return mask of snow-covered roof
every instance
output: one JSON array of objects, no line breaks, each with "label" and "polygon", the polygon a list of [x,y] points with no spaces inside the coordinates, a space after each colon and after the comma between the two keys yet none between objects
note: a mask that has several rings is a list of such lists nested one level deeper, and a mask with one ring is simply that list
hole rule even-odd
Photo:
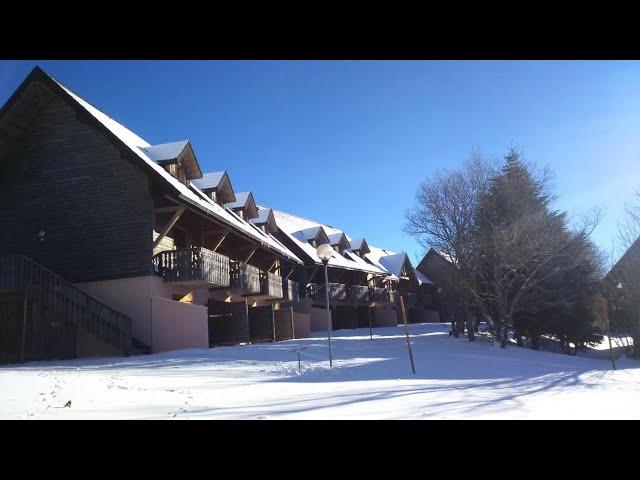
[{"label": "snow-covered roof", "polygon": [[268,208],[259,208],[258,211],[258,217],[251,219],[251,223],[255,224],[260,225],[267,222],[269,220],[269,216],[272,215],[272,209]]},{"label": "snow-covered roof", "polygon": [[373,246],[369,246],[369,253],[365,254],[366,259],[393,275],[397,280],[401,275],[403,267],[406,261],[408,265],[414,273],[419,283],[432,284],[430,279],[413,267],[408,256],[405,252],[398,253],[385,249],[380,248]]},{"label": "snow-covered roof", "polygon": [[[314,226],[293,232],[292,233],[293,235],[302,241],[308,242],[308,241],[316,238],[321,231],[325,231],[321,225],[316,225]],[[275,213],[273,214],[276,215],[276,223],[278,223],[277,216]],[[327,237],[328,239],[328,235],[324,232]]]},{"label": "snow-covered roof", "polygon": [[202,178],[197,180],[193,180],[192,183],[196,185],[196,187],[203,191],[209,189],[217,188],[222,180],[226,174],[226,171],[221,171],[219,172],[215,172],[205,173]]},{"label": "snow-covered roof", "polygon": [[74,93],[51,77],[50,78],[80,106],[100,123],[134,154],[148,166],[152,173],[172,187],[176,191],[178,198],[208,214],[225,224],[234,228],[258,242],[264,247],[273,250],[298,263],[302,263],[299,258],[274,238],[263,233],[260,229],[238,217],[235,213],[219,205],[209,198],[194,184],[188,187],[175,178],[155,161],[147,152],[151,145],[143,139]]},{"label": "snow-covered roof", "polygon": [[147,155],[154,161],[159,162],[177,159],[190,141],[186,140],[182,140],[182,141],[153,145],[144,149]]},{"label": "snow-covered roof", "polygon": [[363,249],[368,251],[368,245],[365,239],[363,238],[357,238],[350,240],[350,246],[351,250],[361,250]]},{"label": "snow-covered roof", "polygon": [[[316,253],[316,249],[307,241],[316,237],[321,229],[328,236],[343,232],[333,227],[319,223],[278,210],[272,209],[274,214],[278,228],[316,264],[322,263]],[[348,258],[336,252],[329,261],[328,265],[334,267],[363,271],[376,274],[386,274],[385,270],[363,261],[356,261],[349,252],[345,252]]]},{"label": "snow-covered roof", "polygon": [[252,195],[251,192],[238,192],[240,193],[235,193],[236,201],[227,203],[226,204],[227,207],[232,209],[239,208],[243,208],[246,206],[249,199]]}]

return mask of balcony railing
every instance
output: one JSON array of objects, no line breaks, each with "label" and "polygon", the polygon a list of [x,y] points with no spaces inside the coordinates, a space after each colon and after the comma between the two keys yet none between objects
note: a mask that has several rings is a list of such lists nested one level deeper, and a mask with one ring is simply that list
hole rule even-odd
[{"label": "balcony railing", "polygon": [[299,283],[294,281],[285,279],[284,281],[285,285],[285,291],[284,289],[285,299],[293,301],[298,301],[300,296],[299,287]]},{"label": "balcony railing", "polygon": [[[347,289],[345,284],[335,283],[329,283],[329,301],[345,301],[347,298]],[[310,284],[308,293],[310,297],[315,300],[324,301],[325,299],[325,284]]]},{"label": "balcony railing", "polygon": [[368,286],[356,285],[351,285],[348,287],[349,299],[350,300],[355,303],[369,303],[371,295],[370,294],[370,290]]},{"label": "balcony railing", "polygon": [[416,293],[403,293],[400,295],[402,295],[404,302],[407,305],[413,305],[417,304],[418,300],[418,297]]},{"label": "balcony railing", "polygon": [[201,247],[194,247],[160,252],[153,257],[154,272],[160,275],[168,282],[184,282],[203,281],[220,287],[229,286],[230,282],[230,261],[228,257]]},{"label": "balcony railing", "polygon": [[398,292],[394,291],[388,291],[388,300],[390,304],[396,304],[398,301],[399,295],[398,297]]},{"label": "balcony railing", "polygon": [[277,298],[283,298],[283,285],[282,276],[268,272],[262,272],[261,281],[261,293],[270,297]]},{"label": "balcony railing", "polygon": [[260,270],[255,266],[246,264],[242,262],[234,261],[231,266],[231,284],[232,288],[246,291],[252,293],[261,293],[261,281]]},{"label": "balcony railing", "polygon": [[389,303],[389,292],[384,288],[375,287],[374,289],[373,287],[373,300],[374,302],[384,304]]}]

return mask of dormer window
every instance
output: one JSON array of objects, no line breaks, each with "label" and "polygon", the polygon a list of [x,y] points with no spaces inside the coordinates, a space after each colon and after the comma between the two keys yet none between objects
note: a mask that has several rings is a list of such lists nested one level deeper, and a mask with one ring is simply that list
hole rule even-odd
[{"label": "dormer window", "polygon": [[148,157],[160,165],[175,178],[179,180],[183,185],[189,186],[191,179],[198,179],[202,177],[202,173],[190,143],[188,140],[169,143],[149,146],[142,149]]}]

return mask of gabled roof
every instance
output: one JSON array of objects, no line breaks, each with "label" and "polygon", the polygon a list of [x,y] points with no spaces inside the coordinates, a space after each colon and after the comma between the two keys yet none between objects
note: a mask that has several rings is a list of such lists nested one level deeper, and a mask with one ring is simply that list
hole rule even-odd
[{"label": "gabled roof", "polygon": [[324,229],[322,225],[316,225],[311,227],[294,232],[291,234],[293,235],[302,241],[307,242],[311,240],[319,240],[320,244],[329,242],[328,235]]},{"label": "gabled roof", "polygon": [[270,232],[274,233],[278,231],[278,229],[274,215],[272,209],[266,208],[258,207],[258,216],[250,220],[250,222],[256,225],[261,226],[266,224]]},{"label": "gabled roof", "polygon": [[329,243],[332,247],[338,245],[341,250],[345,250],[350,248],[350,243],[346,236],[343,232],[337,232],[329,235],[328,236]]},{"label": "gabled roof", "polygon": [[177,161],[184,161],[190,179],[198,179],[202,177],[202,173],[190,143],[187,139],[181,141],[154,145],[144,148],[147,155],[153,160],[161,165]]},{"label": "gabled roof", "polygon": [[245,219],[249,220],[258,216],[258,212],[256,204],[252,192],[241,192],[235,194],[236,198],[235,202],[226,203],[226,206],[232,210],[243,209],[245,213]]},{"label": "gabled roof", "polygon": [[411,262],[408,256],[405,252],[396,253],[392,251],[372,246],[369,246],[370,252],[365,255],[366,259],[385,270],[394,277],[400,278],[404,269],[420,284],[424,283],[428,284],[432,284],[431,280],[412,266]]},{"label": "gabled roof", "polygon": [[192,181],[200,190],[204,191],[212,189],[218,188],[223,178],[228,175],[226,171],[222,171],[218,172],[211,172],[203,174],[202,178]]},{"label": "gabled roof", "polygon": [[215,191],[226,191],[226,200],[230,202],[236,201],[236,196],[233,190],[230,179],[226,171],[220,171],[218,172],[209,172],[204,174],[201,179],[193,180],[192,183],[198,188],[204,192]]},{"label": "gabled roof", "polygon": [[178,200],[230,227],[240,234],[260,244],[268,250],[274,250],[293,261],[297,263],[303,263],[294,254],[272,238],[267,237],[253,225],[238,218],[229,211],[207,198],[205,194],[194,186],[188,187],[183,184],[152,159],[146,150],[152,146],[142,138],[108,116],[45,73],[40,68],[36,67],[20,86],[5,105],[0,110],[0,119],[6,114],[25,88],[32,82],[42,82],[71,106],[76,109],[78,113],[89,121],[121,150],[150,174],[150,178]]},{"label": "gabled roof", "polygon": [[370,251],[369,247],[365,239],[363,238],[355,238],[350,241],[350,249],[354,251],[359,251],[363,254],[369,253]]},{"label": "gabled roof", "polygon": [[258,207],[258,215],[255,219],[251,219],[251,223],[259,225],[269,222],[272,218],[275,223],[275,218],[273,212],[271,208],[266,208]]},{"label": "gabled roof", "polygon": [[[342,233],[341,231],[330,226],[309,220],[274,208],[273,211],[278,229],[284,235],[315,264],[321,265],[322,263],[316,253],[316,249],[307,241],[322,235],[326,236],[328,242],[328,236],[337,233]],[[337,251],[329,261],[328,265],[332,267],[354,270],[381,275],[387,274],[383,269],[365,262],[359,262],[346,255],[341,255]]]}]

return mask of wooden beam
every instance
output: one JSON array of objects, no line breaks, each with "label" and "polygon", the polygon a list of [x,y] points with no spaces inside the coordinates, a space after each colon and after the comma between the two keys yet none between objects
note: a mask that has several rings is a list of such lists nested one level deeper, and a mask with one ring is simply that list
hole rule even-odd
[{"label": "wooden beam", "polygon": [[179,219],[182,215],[186,209],[185,207],[181,207],[175,213],[172,218],[159,235],[155,240],[152,245],[152,249],[155,249],[158,245],[171,229]]},{"label": "wooden beam", "polygon": [[176,205],[174,206],[162,207],[154,209],[154,213],[158,214],[163,213],[175,212],[176,211],[185,207],[183,207]]},{"label": "wooden beam", "polygon": [[251,258],[253,256],[257,249],[257,247],[254,247],[251,251],[249,255],[246,258],[243,263],[247,263]]},{"label": "wooden beam", "polygon": [[274,268],[273,267],[277,265],[278,261],[278,260],[277,258],[269,268],[267,271],[272,272],[270,271]]},{"label": "wooden beam", "polygon": [[225,231],[225,232],[220,239],[213,249],[213,253],[214,252],[219,248],[222,243],[226,238],[229,232],[230,231]]}]

